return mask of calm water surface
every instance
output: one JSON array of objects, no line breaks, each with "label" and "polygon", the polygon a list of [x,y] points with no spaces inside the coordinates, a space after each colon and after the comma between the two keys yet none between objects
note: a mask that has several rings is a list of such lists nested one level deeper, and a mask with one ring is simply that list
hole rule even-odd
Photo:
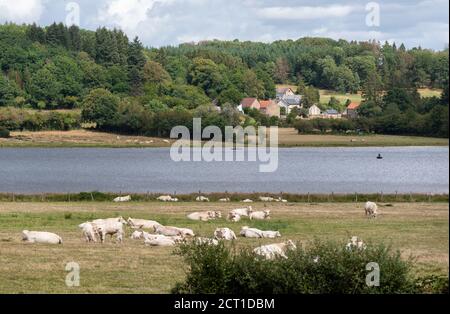
[{"label": "calm water surface", "polygon": [[[379,192],[390,193],[397,192],[449,193],[449,147],[402,147],[398,148],[288,148],[279,150],[279,167],[275,173],[259,173],[259,163],[251,162],[172,162],[168,149],[103,149],[91,148],[45,149],[0,149],[0,192],[11,192],[20,193],[97,191],[114,192],[144,192],[187,193],[200,191],[207,192],[256,192],[327,193]],[[375,158],[380,152],[384,156],[383,161]]]}]

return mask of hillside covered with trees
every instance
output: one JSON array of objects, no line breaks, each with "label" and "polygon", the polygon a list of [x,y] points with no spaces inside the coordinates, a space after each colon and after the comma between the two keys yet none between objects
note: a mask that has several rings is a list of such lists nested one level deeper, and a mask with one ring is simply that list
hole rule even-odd
[{"label": "hillside covered with trees", "polygon": [[[234,41],[212,41],[184,44],[177,47],[145,48],[138,38],[130,39],[121,31],[100,28],[93,32],[56,23],[49,26],[0,24],[0,126],[11,130],[68,129],[79,126],[81,122],[94,123],[99,130],[136,134],[167,136],[173,126],[181,124],[191,126],[193,117],[203,117],[203,125],[269,125],[292,126],[301,112],[295,112],[285,121],[279,121],[254,112],[244,116],[235,109],[243,97],[275,98],[275,84],[295,84],[304,96],[305,107],[318,102],[318,88],[350,93],[362,91],[364,101],[360,108],[360,117],[354,121],[341,121],[338,127],[326,126],[319,129],[343,132],[360,130],[388,134],[405,134],[448,137],[448,50],[437,52],[419,48],[407,50],[403,45],[397,46],[386,43],[337,41],[323,38],[303,38],[296,41],[278,41],[270,44]],[[442,98],[420,98],[417,88],[443,88]],[[306,125],[302,122],[298,130],[317,131],[317,125]],[[57,109],[78,109],[79,115],[57,111]],[[55,112],[44,115],[34,110],[51,110]],[[339,105],[333,100],[330,107]]]}]

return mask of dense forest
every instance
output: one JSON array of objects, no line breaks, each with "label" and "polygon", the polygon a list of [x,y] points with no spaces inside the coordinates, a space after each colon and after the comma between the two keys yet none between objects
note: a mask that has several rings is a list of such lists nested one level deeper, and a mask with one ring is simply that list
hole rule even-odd
[{"label": "dense forest", "polygon": [[[296,126],[302,132],[325,131],[345,132],[358,131],[392,134],[407,134],[448,137],[448,77],[449,57],[448,50],[437,52],[420,48],[406,49],[404,45],[373,42],[352,42],[319,38],[304,38],[297,40],[278,41],[270,44],[234,41],[209,41],[183,44],[177,47],[145,48],[138,38],[130,39],[121,31],[99,28],[95,32],[55,23],[49,26],[0,24],[0,108],[0,126],[9,129],[68,129],[79,126],[81,122],[92,123],[100,130],[149,135],[167,136],[172,126],[181,124],[191,126],[193,117],[203,117],[204,125],[265,125]],[[302,115],[302,111],[294,111],[286,120],[270,119],[257,111],[242,115],[235,109],[243,97],[274,98],[276,84],[296,84],[306,107],[319,101],[318,88],[348,93],[363,91],[363,100],[358,119],[336,123],[320,122],[298,122],[296,118]],[[443,90],[441,98],[420,98],[417,88],[438,88]],[[80,115],[62,112],[55,109],[79,109]],[[329,107],[343,106],[333,99]]]}]

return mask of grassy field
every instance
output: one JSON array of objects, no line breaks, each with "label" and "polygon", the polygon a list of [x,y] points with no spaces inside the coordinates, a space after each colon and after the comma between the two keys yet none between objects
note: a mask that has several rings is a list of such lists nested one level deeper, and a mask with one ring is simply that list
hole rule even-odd
[{"label": "grassy field", "polygon": [[[345,93],[334,92],[336,91],[320,89],[320,104],[327,105],[332,97],[337,98],[341,103],[345,103],[349,98],[352,102],[361,103],[362,99],[361,91],[355,94]],[[439,89],[435,89],[424,88],[418,89],[418,91],[422,97],[440,97],[442,92],[443,91]],[[297,90],[297,86],[293,85],[287,85],[277,85],[277,87],[287,87],[291,88],[294,92]]]},{"label": "grassy field", "polygon": [[[159,138],[136,136],[119,136],[115,134],[82,130],[75,130],[71,131],[53,131],[31,132],[12,132],[11,138],[7,139],[0,138],[0,147],[107,147],[124,148],[145,147],[170,147],[172,140],[168,142],[163,139]],[[408,136],[370,135],[366,136],[324,135],[299,135],[295,129],[291,128],[279,128],[279,146],[284,147],[334,147],[338,146],[349,147],[382,146],[448,146],[448,139],[416,137]]]},{"label": "grassy field", "polygon": [[[211,203],[138,203],[116,204],[107,202],[51,203],[0,203],[0,293],[30,293],[35,292],[58,293],[167,293],[176,282],[182,280],[186,269],[179,257],[173,255],[173,248],[146,248],[140,240],[132,240],[127,237],[122,245],[115,244],[109,241],[105,244],[86,244],[77,227],[79,223],[96,218],[114,217],[119,215],[158,220],[161,224],[192,228],[198,235],[210,237],[216,227],[231,227],[237,234],[243,224],[265,229],[280,230],[283,236],[279,241],[290,239],[303,242],[317,238],[346,242],[350,236],[357,235],[367,242],[384,242],[401,251],[404,257],[415,256],[416,275],[435,274],[448,274],[449,226],[449,214],[448,203],[398,203],[380,207],[381,216],[376,220],[369,221],[364,216],[361,203],[294,204],[258,203],[253,204],[254,209],[271,209],[273,217],[271,221],[257,222],[244,221],[235,224],[222,220],[205,223],[192,222],[185,218],[187,213],[200,210],[220,210],[224,212],[243,205],[236,203],[225,204]],[[26,244],[21,241],[22,229],[52,231],[63,237],[64,244],[55,246]],[[80,287],[72,288],[65,287],[65,265],[69,262],[78,262],[81,269]],[[253,247],[274,241],[238,238],[235,245]]]},{"label": "grassy field", "polygon": [[283,147],[355,147],[374,147],[397,146],[448,146],[448,139],[405,136],[377,135],[358,136],[352,135],[300,135],[295,129],[289,128],[279,129],[279,145]]},{"label": "grassy field", "polygon": [[31,132],[27,131],[21,132],[11,132],[11,137],[7,139],[0,138],[0,147],[168,147],[171,145],[163,140],[165,139],[139,136],[126,136],[102,132],[96,132],[83,129],[78,130],[66,131],[47,131]]}]

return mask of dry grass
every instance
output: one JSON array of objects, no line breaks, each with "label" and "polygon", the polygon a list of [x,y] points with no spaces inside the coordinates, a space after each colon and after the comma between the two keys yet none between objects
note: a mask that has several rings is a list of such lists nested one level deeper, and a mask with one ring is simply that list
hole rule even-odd
[{"label": "dry grass", "polygon": [[[144,147],[169,147],[175,141],[171,140],[168,144],[165,139],[139,136],[126,136],[100,132],[96,132],[85,130],[74,130],[72,131],[52,131],[30,132],[12,132],[10,139],[4,139],[0,138],[0,147],[116,147],[121,148]],[[291,128],[279,128],[279,145],[284,147],[307,146],[313,147],[340,146],[358,147],[365,146],[448,146],[448,139],[429,138],[406,136],[393,136],[381,135],[359,136],[325,135],[299,135],[295,129]],[[356,138],[356,142],[351,140]]]},{"label": "dry grass", "polygon": [[285,128],[283,129],[279,129],[279,145],[288,147],[299,146],[346,146],[350,147],[373,146],[448,146],[448,139],[432,138],[408,136],[373,135],[363,136],[359,136],[351,135],[347,136],[341,135],[300,135],[294,128]]},{"label": "dry grass", "polygon": [[167,147],[171,145],[160,138],[137,136],[125,136],[109,133],[91,131],[80,129],[81,130],[63,131],[47,131],[31,132],[27,131],[23,132],[11,132],[11,138],[7,139],[0,139],[0,147],[37,147],[41,146],[50,147],[132,147]]},{"label": "dry grass", "polygon": [[[430,203],[397,203],[390,207],[380,207],[381,215],[378,220],[368,221],[364,216],[361,204],[350,203],[336,204],[306,204],[254,203],[253,207],[260,210],[264,208],[272,209],[272,221],[256,222],[245,221],[233,224],[223,220],[205,223],[188,221],[185,217],[187,213],[200,210],[219,209],[226,211],[244,204],[190,203],[161,204],[157,203],[135,203],[121,204],[88,202],[90,203],[0,203],[0,293],[42,292],[51,293],[167,293],[176,282],[182,280],[184,275],[184,266],[179,257],[173,255],[171,248],[155,248],[145,247],[142,242],[126,238],[124,244],[120,245],[109,242],[105,244],[85,244],[76,225],[87,220],[121,215],[159,220],[162,224],[189,227],[202,236],[211,236],[216,227],[229,226],[237,233],[244,224],[264,229],[278,229],[284,235],[280,242],[288,238],[303,242],[316,238],[345,241],[352,235],[357,235],[367,242],[385,242],[402,251],[405,257],[413,254],[417,259],[416,264],[417,274],[448,273],[449,225],[449,215],[448,204]],[[20,239],[22,229],[51,231],[63,236],[64,244],[59,246],[23,244]],[[77,261],[81,268],[81,286],[77,288],[66,288],[64,281],[67,274],[64,270],[66,262]],[[239,239],[236,244],[254,247],[273,240]]]}]

